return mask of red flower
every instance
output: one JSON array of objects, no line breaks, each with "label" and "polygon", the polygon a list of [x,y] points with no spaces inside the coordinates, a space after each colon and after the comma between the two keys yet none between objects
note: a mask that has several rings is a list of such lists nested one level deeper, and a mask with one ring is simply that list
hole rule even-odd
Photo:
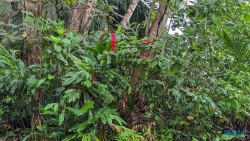
[{"label": "red flower", "polygon": [[140,55],[142,56],[141,57],[144,59],[149,60],[149,56],[145,53],[144,53]]},{"label": "red flower", "polygon": [[153,42],[153,39],[152,38],[148,38],[147,41],[148,43]]},{"label": "red flower", "polygon": [[107,33],[108,31],[108,29],[107,29],[103,31],[102,34],[103,35]]},{"label": "red flower", "polygon": [[142,40],[142,44],[146,44],[154,41],[153,40],[151,37],[145,40]]},{"label": "red flower", "polygon": [[112,33],[111,36],[111,50],[115,52],[116,50],[116,33]]},{"label": "red flower", "polygon": [[107,29],[103,31],[101,37],[99,41],[103,41],[104,34],[105,35],[108,31],[108,29]]},{"label": "red flower", "polygon": [[144,40],[143,39],[142,44],[147,44],[147,42],[148,41]]}]

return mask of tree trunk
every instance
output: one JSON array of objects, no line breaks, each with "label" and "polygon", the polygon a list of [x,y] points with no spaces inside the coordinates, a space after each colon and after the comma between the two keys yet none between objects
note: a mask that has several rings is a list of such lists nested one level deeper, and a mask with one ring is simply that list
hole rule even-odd
[{"label": "tree trunk", "polygon": [[154,1],[152,2],[151,3],[150,8],[148,16],[146,25],[145,30],[146,35],[148,35],[149,31],[149,28],[152,14],[155,7],[155,1]]},{"label": "tree trunk", "polygon": [[[149,37],[160,37],[162,33],[164,28],[166,25],[168,18],[168,16],[170,8],[164,4],[164,2],[163,2],[161,3],[160,3],[157,14],[149,30],[147,35]],[[130,83],[131,87],[134,88],[136,87],[139,82],[139,76],[141,69],[142,68],[135,68],[132,75],[132,79]],[[123,109],[125,109],[126,104],[128,96],[128,93],[125,93],[122,103]],[[149,58],[153,57],[155,52],[151,51],[148,54]],[[149,22],[151,18],[151,15],[150,13],[148,18],[149,20],[147,21]],[[167,3],[171,2],[169,1],[171,0],[166,0]],[[150,23],[146,23],[148,24]]]},{"label": "tree trunk", "polygon": [[94,9],[97,5],[97,3],[91,1],[87,1],[83,4],[76,4],[72,7],[70,16],[69,17],[69,21],[68,26],[73,29],[73,30],[78,31],[83,35],[84,39],[83,43],[85,43],[85,38],[88,33],[89,30],[93,20],[94,16]]},{"label": "tree trunk", "polygon": [[[170,8],[163,2],[159,4],[159,6],[158,11],[156,15],[152,25],[151,26],[149,30],[147,28],[146,30],[147,36],[150,37],[159,37],[161,36],[165,26],[166,26],[168,18],[168,15],[170,11]],[[131,85],[132,83],[132,87],[135,87],[139,81],[139,79],[138,77],[140,72],[140,68],[136,68],[133,73],[133,79]],[[149,58],[150,58],[154,55],[152,50],[149,54]],[[151,17],[151,13],[150,15],[149,13],[148,22],[150,22]],[[170,3],[170,0],[166,0],[167,3]],[[152,2],[153,6],[151,4],[151,8],[153,8],[154,5]],[[151,23],[147,23],[148,26]]]},{"label": "tree trunk", "polygon": [[[25,55],[23,55],[28,57],[23,59],[25,60],[24,61],[27,66],[31,65],[35,63],[40,63],[41,65],[41,56],[40,58],[42,51],[40,43],[40,40],[38,35],[38,31],[34,28],[34,24],[33,23],[29,23],[26,26],[25,36],[23,36],[24,40],[24,51]],[[42,4],[42,0],[36,0],[36,2],[32,3],[27,1],[23,1],[23,10],[28,11],[33,13],[35,17],[40,17],[42,14],[42,8],[41,10]],[[41,125],[41,115],[38,109],[32,109],[31,116],[31,132],[34,132],[35,128],[37,125]],[[42,102],[43,96],[43,94],[39,91],[38,91],[34,99],[38,104]],[[27,17],[25,16],[27,15],[23,14],[23,18]],[[34,138],[32,135],[32,140],[34,140]]]},{"label": "tree trunk", "polygon": [[[39,39],[37,34],[38,34],[37,30],[34,27],[33,23],[28,23],[27,28],[25,29],[27,29],[25,34],[27,35],[24,40],[25,50],[27,54],[26,56],[28,57],[25,61],[27,66],[32,65],[30,64],[38,63],[38,59],[37,59],[41,52],[41,49],[39,45]],[[38,17],[42,15],[41,11],[42,1],[43,0],[38,0],[34,3],[33,3],[26,1],[23,2],[23,10],[32,12],[35,16],[36,17]],[[23,18],[27,17],[26,16],[24,13]]]},{"label": "tree trunk", "polygon": [[[166,25],[168,18],[168,16],[170,8],[163,3],[160,3],[157,14],[149,31],[147,36],[150,37],[154,37],[152,36],[159,37],[160,37],[162,33],[164,28]],[[171,0],[166,0],[167,3],[171,2],[169,1]]]},{"label": "tree trunk", "polygon": [[126,27],[129,22],[130,19],[132,15],[140,0],[132,0],[126,12],[121,21],[121,25],[124,27]]}]

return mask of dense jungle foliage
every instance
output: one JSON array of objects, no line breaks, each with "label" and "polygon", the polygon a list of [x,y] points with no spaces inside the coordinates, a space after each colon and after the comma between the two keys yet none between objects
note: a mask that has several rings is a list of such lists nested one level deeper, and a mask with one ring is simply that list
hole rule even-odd
[{"label": "dense jungle foliage", "polygon": [[[110,140],[123,141],[194,141],[249,140],[250,123],[250,69],[249,65],[250,49],[250,5],[248,0],[198,0],[192,3],[185,1],[175,0],[140,1],[126,27],[120,26],[120,21],[128,8],[131,0],[96,0],[97,4],[94,10],[94,17],[87,35],[69,26],[69,17],[72,13],[71,9],[73,5],[88,2],[84,0],[41,0],[40,14],[22,8],[22,2],[10,2],[5,0],[0,2],[0,133],[3,140],[42,141],[106,141]],[[161,2],[169,7],[168,21],[161,36],[155,36],[149,37],[145,31],[150,22],[157,18],[157,11]],[[169,34],[169,31],[178,29],[182,31],[175,34]]]}]

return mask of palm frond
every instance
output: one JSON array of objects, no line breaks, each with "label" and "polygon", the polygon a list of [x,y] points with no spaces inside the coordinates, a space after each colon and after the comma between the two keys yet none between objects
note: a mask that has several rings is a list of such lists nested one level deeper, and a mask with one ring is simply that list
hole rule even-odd
[{"label": "palm frond", "polygon": [[226,45],[227,49],[230,53],[232,55],[236,57],[239,62],[244,62],[249,60],[250,54],[250,44],[248,43],[243,43],[245,42],[241,39],[234,39],[233,37],[229,37],[229,36],[224,30],[223,33],[223,38]]}]

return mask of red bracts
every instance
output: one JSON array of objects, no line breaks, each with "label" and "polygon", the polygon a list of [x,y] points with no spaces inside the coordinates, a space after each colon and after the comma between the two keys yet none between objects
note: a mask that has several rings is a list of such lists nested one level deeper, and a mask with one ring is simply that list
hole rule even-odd
[{"label": "red bracts", "polygon": [[149,37],[148,39],[142,41],[142,44],[146,44],[154,41],[153,40],[153,39]]},{"label": "red bracts", "polygon": [[145,53],[144,53],[140,55],[142,56],[141,57],[144,59],[149,60],[149,56]]},{"label": "red bracts", "polygon": [[115,52],[116,50],[116,33],[112,33],[111,36],[111,50]]},{"label": "red bracts", "polygon": [[109,30],[104,30],[102,33],[101,37],[99,41],[103,41],[104,34],[105,35],[108,31]]}]

